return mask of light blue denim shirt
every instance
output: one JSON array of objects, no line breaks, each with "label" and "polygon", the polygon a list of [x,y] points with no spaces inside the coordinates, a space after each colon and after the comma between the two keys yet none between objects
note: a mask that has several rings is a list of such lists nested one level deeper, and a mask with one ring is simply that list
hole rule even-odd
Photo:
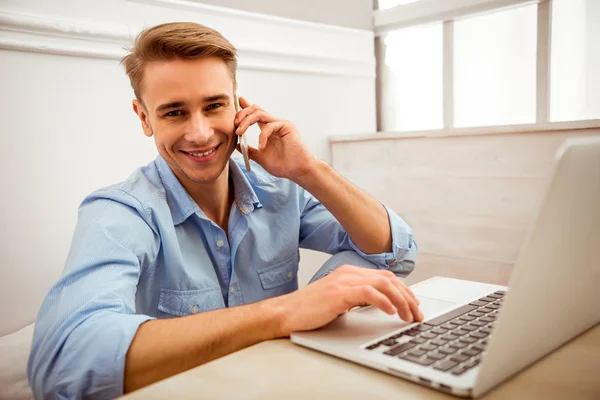
[{"label": "light blue denim shirt", "polygon": [[367,255],[358,248],[332,214],[306,190],[288,180],[273,177],[253,162],[251,173],[242,168],[243,161],[233,158],[230,167],[235,197],[231,210],[227,234],[206,216],[185,190],[164,160],[159,156],[154,162],[135,171],[126,181],[92,193],[81,204],[71,247],[63,274],[47,295],[38,314],[28,368],[29,381],[37,398],[79,398],[83,396],[111,398],[122,394],[125,357],[131,342],[140,324],[153,318],[169,318],[251,303],[298,290],[299,247],[334,254],[351,249],[378,267],[406,275],[414,268],[417,248],[411,230],[400,217],[388,209],[393,241],[392,252]]}]

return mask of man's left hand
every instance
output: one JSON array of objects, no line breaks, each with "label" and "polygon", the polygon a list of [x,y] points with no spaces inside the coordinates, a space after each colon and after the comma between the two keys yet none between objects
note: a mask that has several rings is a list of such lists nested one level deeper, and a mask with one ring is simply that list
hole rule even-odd
[{"label": "man's left hand", "polygon": [[[277,119],[257,105],[250,105],[244,98],[240,97],[240,105],[242,109],[237,114],[235,120],[236,134],[240,136],[245,133],[250,126],[257,123],[261,131],[259,138],[259,149],[249,146],[248,151],[249,158],[261,165],[266,171],[275,176],[297,181],[306,174],[310,173],[314,165],[318,161],[303,142],[297,129],[290,121]],[[238,151],[241,148],[238,143]]]}]

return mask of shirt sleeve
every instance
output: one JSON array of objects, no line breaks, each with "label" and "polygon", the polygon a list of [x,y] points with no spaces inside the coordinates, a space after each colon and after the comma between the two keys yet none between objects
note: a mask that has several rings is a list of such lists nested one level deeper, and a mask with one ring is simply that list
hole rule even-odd
[{"label": "shirt sleeve", "polygon": [[352,250],[381,269],[387,269],[402,277],[408,276],[415,268],[418,248],[413,236],[413,231],[404,220],[385,205],[391,229],[392,239],[392,251],[375,254],[366,254],[355,244],[342,226],[328,210],[313,196],[305,190],[300,187],[300,206],[304,206],[301,212],[300,237],[300,247],[319,251],[331,254],[336,254],[342,251]]},{"label": "shirt sleeve", "polygon": [[29,381],[36,398],[113,398],[123,394],[125,356],[140,324],[151,319],[150,315],[136,315],[135,298],[136,290],[142,271],[141,266],[154,259],[159,247],[157,236],[141,216],[142,207],[133,207],[113,200],[89,197],[82,203],[70,251],[62,276],[49,292],[42,305],[37,318],[27,370]]}]

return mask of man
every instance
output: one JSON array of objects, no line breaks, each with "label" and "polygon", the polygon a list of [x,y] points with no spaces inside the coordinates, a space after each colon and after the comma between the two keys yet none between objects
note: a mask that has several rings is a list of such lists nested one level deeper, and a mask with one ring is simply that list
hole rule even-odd
[{"label": "man", "polygon": [[[233,100],[236,89],[236,49],[215,30],[193,23],[175,23],[156,26],[139,34],[131,53],[122,60],[136,96],[133,106],[146,136],[154,138],[159,154],[155,161],[133,173],[127,181],[98,191],[84,199],[63,275],[49,293],[39,312],[28,368],[30,383],[37,397],[89,397],[111,398],[265,340],[288,336],[292,331],[319,328],[356,305],[370,304],[408,321],[423,320],[415,296],[392,272],[405,277],[414,267],[416,249],[411,230],[398,216],[342,178],[330,166],[311,155],[293,124],[276,118],[241,98],[242,110],[236,113]],[[337,255],[321,269],[308,287],[297,290],[298,246]],[[241,162],[231,159],[240,135],[256,122],[261,129],[258,149],[251,148],[252,172],[244,170]],[[347,259],[368,268],[343,265]]]}]

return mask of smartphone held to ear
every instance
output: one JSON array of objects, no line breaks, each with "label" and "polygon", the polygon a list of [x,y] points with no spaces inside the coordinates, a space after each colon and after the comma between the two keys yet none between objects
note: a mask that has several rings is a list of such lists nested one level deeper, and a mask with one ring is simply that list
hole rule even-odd
[{"label": "smartphone held to ear", "polygon": [[[240,136],[240,145],[245,164],[247,171],[251,171],[251,168],[248,155],[248,146],[247,139],[245,133]],[[236,115],[240,110],[241,108],[239,102],[239,96],[237,92],[237,90],[234,95],[234,99]]]}]

